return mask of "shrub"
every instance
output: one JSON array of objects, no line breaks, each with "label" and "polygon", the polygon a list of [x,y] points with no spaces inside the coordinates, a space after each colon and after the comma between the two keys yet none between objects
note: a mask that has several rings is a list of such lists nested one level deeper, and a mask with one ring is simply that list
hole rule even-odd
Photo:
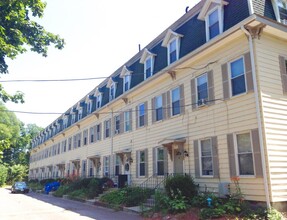
[{"label": "shrub", "polygon": [[0,186],[2,186],[6,183],[8,172],[7,166],[6,168],[4,165],[0,165]]},{"label": "shrub", "polygon": [[66,185],[62,185],[58,188],[59,189],[55,191],[53,195],[57,197],[62,197],[63,195],[67,195],[70,191],[71,193],[70,188],[70,187]]},{"label": "shrub", "polygon": [[181,196],[185,197],[186,200],[189,201],[191,200],[193,196],[197,195],[197,187],[194,182],[192,177],[185,175],[175,175],[177,176],[169,177],[168,177],[165,183],[165,189],[167,193],[167,195],[171,198],[180,194],[179,193],[180,191]]},{"label": "shrub", "polygon": [[43,186],[44,186],[48,183],[51,183],[57,181],[55,179],[49,178],[50,179],[46,179],[40,180],[40,184]]},{"label": "shrub", "polygon": [[80,189],[78,190],[73,191],[69,193],[68,192],[68,197],[71,199],[75,200],[82,201],[86,199],[87,199],[87,189]]},{"label": "shrub", "polygon": [[124,204],[125,200],[125,196],[126,196],[125,192],[122,190],[116,190],[107,193],[100,197],[100,201],[107,203],[112,207],[118,207],[123,204]]},{"label": "shrub", "polygon": [[104,188],[113,188],[114,187],[114,183],[113,180],[107,177],[102,177],[100,181],[101,181],[101,186]]},{"label": "shrub", "polygon": [[102,193],[103,189],[102,191],[102,186],[100,182],[100,179],[95,178],[91,179],[91,180],[88,185],[88,198],[91,199],[97,196]]},{"label": "shrub", "polygon": [[127,188],[123,188],[122,190],[126,195],[124,203],[124,205],[128,207],[135,206],[139,205],[147,200],[151,195],[153,191],[150,189],[145,189],[138,187],[125,187]]},{"label": "shrub", "polygon": [[220,217],[224,215],[225,213],[224,209],[220,208],[204,208],[200,210],[200,219],[208,219]]},{"label": "shrub", "polygon": [[43,189],[43,186],[38,182],[30,182],[28,183],[29,189],[30,187],[32,191],[41,190]]}]

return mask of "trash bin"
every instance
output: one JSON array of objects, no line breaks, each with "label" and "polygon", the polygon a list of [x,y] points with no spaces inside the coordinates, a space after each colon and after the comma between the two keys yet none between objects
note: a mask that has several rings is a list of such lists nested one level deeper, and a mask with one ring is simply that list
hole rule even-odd
[{"label": "trash bin", "polygon": [[118,188],[124,188],[127,184],[128,176],[126,175],[120,174],[122,175],[118,175]]}]

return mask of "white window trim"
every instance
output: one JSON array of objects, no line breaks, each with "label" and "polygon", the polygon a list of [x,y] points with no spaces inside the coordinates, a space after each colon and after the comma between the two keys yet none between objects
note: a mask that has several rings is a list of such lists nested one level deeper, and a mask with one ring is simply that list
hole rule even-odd
[{"label": "white window trim", "polygon": [[[129,90],[130,88],[131,81],[131,77],[132,71],[129,70],[126,65],[124,65],[120,74],[120,77],[123,78],[123,91],[125,92]],[[129,81],[128,90],[125,90],[125,76],[129,76]]]},{"label": "white window trim", "polygon": [[[245,63],[245,59],[243,55],[241,56],[236,58],[228,62],[228,71],[229,87],[229,93],[231,98],[234,97],[236,97],[247,94],[247,83],[246,74]],[[244,77],[245,83],[245,92],[235,95],[232,94],[232,86],[231,69],[231,63],[237,60],[241,59],[242,57],[243,61],[244,76],[246,77]]]},{"label": "white window trim", "polygon": [[168,48],[168,54],[167,52],[168,58],[168,65],[170,65],[171,64],[170,57],[170,47],[171,41],[172,43],[175,39],[176,45],[176,60],[173,62],[172,63],[177,62],[175,61],[179,60],[180,46],[180,37],[176,36],[172,38],[171,38],[168,43],[167,50]]},{"label": "white window trim", "polygon": [[[120,115],[116,115],[114,118],[114,132],[115,134],[119,134],[120,133],[120,129],[121,125],[120,124],[121,124]],[[116,128],[117,122],[118,121],[119,121],[119,128],[118,129]]]},{"label": "white window trim", "polygon": [[[154,106],[155,110],[155,117],[154,115],[155,119],[155,122],[159,122],[164,120],[164,116],[163,113],[164,115],[163,101],[163,97],[164,96],[160,95],[155,97],[155,101],[153,102],[155,102]],[[157,119],[157,110],[160,108],[162,109],[162,119],[158,120]],[[160,98],[161,96],[161,106],[162,107],[157,107],[157,99]]]},{"label": "white window trim", "polygon": [[101,93],[97,95],[96,98],[96,109],[102,108],[101,107],[102,97],[102,93]]},{"label": "white window trim", "polygon": [[83,110],[81,106],[78,110],[78,121],[82,119],[83,114]]},{"label": "white window trim", "polygon": [[[199,152],[198,150],[199,155],[198,155],[200,159],[199,158],[200,172],[200,177],[213,178],[214,176],[213,158],[212,154],[213,156],[212,142],[211,138],[207,138],[205,139],[200,139],[199,142]],[[211,147],[211,151],[212,165],[213,175],[203,175],[202,172],[202,150],[201,141],[203,141],[204,140],[210,140]]]},{"label": "white window trim", "polygon": [[170,116],[172,117],[176,117],[181,115],[182,114],[181,109],[180,107],[180,112],[179,114],[175,114],[174,116],[173,112],[173,108],[172,104],[173,104],[172,94],[173,90],[178,89],[179,89],[179,96],[180,96],[179,101],[180,102],[182,97],[180,95],[181,95],[180,92],[181,94],[180,87],[181,86],[178,86],[170,90]]},{"label": "white window trim", "polygon": [[[125,111],[124,114],[124,123],[123,121],[124,125],[124,132],[130,132],[132,130],[131,127],[131,119],[130,112],[129,111]],[[127,122],[129,126],[129,130],[127,130],[127,128],[126,124]],[[129,120],[127,120],[126,115],[130,115],[128,117]]]},{"label": "white window trim", "polygon": [[[272,0],[272,3],[275,15],[277,22],[278,22],[282,23],[280,17],[279,9],[278,2],[277,0]],[[286,0],[282,0],[286,2],[287,5],[287,1]]]},{"label": "white window trim", "polygon": [[147,79],[146,74],[147,74],[146,69],[147,71],[146,66],[147,66],[146,64],[149,59],[151,60],[151,73],[150,77],[153,76],[154,72],[154,55],[151,55],[147,56],[147,57],[144,62],[144,80],[148,79],[149,77]]},{"label": "white window trim", "polygon": [[[159,175],[158,172],[158,160],[159,162],[158,157],[158,151],[159,149],[163,150],[163,154],[164,152],[164,148],[163,147],[159,147],[157,148],[156,149],[156,172],[157,170],[156,175],[159,176],[164,176],[164,173],[163,175]],[[165,162],[164,159],[164,157],[163,160],[161,160],[159,161],[163,161],[163,167]],[[163,168],[164,170],[164,167]]]},{"label": "white window trim", "polygon": [[[131,79],[131,75],[130,74],[126,74],[123,78],[123,91],[125,92],[129,90],[130,90]],[[125,84],[128,83],[128,89],[126,89]]]},{"label": "white window trim", "polygon": [[[206,14],[205,19],[206,37],[206,41],[209,41],[210,40],[209,25],[209,15],[215,11],[216,10],[218,10],[219,27],[219,36],[222,32],[223,34],[223,23],[224,17],[223,10],[222,6],[217,6],[215,7]],[[213,39],[216,37],[212,38]]]},{"label": "white window trim", "polygon": [[111,101],[115,99],[116,89],[116,83],[114,82],[110,85],[109,90],[109,101]]},{"label": "white window trim", "polygon": [[199,107],[205,106],[205,103],[203,103],[199,105],[198,102],[199,104],[198,93],[198,84],[197,80],[198,78],[204,76],[202,75],[206,75],[207,83],[207,100],[205,101],[209,100],[209,93],[208,89],[209,87],[208,76],[207,72],[204,73],[196,77],[195,79],[196,95],[196,105]]},{"label": "white window trim", "polygon": [[[255,163],[254,156],[253,143],[251,131],[244,131],[242,132],[234,133],[233,136],[234,146],[235,150],[234,148],[235,159],[236,171],[237,176],[238,176],[245,178],[250,178],[254,177],[255,179],[256,175]],[[253,167],[254,175],[240,175],[239,167],[238,154],[238,150],[237,135],[243,134],[247,134],[245,133],[249,133],[250,137],[250,142],[252,154],[253,163]]]}]

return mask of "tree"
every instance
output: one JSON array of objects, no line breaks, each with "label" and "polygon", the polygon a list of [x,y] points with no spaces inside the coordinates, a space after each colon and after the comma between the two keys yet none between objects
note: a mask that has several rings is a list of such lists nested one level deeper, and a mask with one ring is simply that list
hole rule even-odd
[{"label": "tree", "polygon": [[[35,18],[42,18],[46,4],[40,0],[1,0],[0,5],[0,73],[8,73],[8,66],[5,60],[6,58],[15,59],[17,55],[21,54],[27,51],[27,48],[44,56],[46,58],[49,45],[54,44],[56,48],[61,49],[64,47],[64,40],[60,38],[61,37],[45,30],[43,26],[40,25],[36,22],[30,19],[31,16]],[[10,95],[4,91],[0,84],[0,99],[4,102],[10,101],[15,102],[23,102],[23,93],[18,92],[14,95]]]}]

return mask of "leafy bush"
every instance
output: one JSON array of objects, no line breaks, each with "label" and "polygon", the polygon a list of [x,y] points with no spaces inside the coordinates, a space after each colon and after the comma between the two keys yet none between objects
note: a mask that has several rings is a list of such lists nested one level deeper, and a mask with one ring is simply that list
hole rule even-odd
[{"label": "leafy bush", "polygon": [[29,168],[25,165],[17,164],[18,165],[14,165],[8,168],[8,176],[6,182],[9,184],[11,184],[17,181],[25,181],[27,177],[28,169]]},{"label": "leafy bush", "polygon": [[200,219],[209,219],[224,216],[222,215],[226,214],[225,210],[222,208],[204,208],[200,210]]},{"label": "leafy bush", "polygon": [[70,192],[71,192],[70,189],[70,187],[66,185],[61,185],[54,193],[53,195],[57,197],[63,197],[61,196],[66,195]]},{"label": "leafy bush", "polygon": [[102,187],[100,180],[101,179],[93,178],[89,183],[87,189],[88,187],[88,198],[91,199],[97,196],[102,193],[103,190]]},{"label": "leafy bush", "polygon": [[175,175],[177,176],[169,177],[168,177],[165,183],[165,189],[167,193],[167,195],[171,198],[179,194],[179,191],[181,195],[178,196],[184,196],[186,200],[189,201],[196,195],[197,195],[197,187],[194,182],[192,177],[185,175]]},{"label": "leafy bush", "polygon": [[107,177],[102,177],[100,181],[101,181],[101,186],[106,189],[109,188],[113,188],[114,187],[114,183],[113,180]]},{"label": "leafy bush", "polygon": [[125,192],[122,190],[115,190],[110,192],[109,192],[100,197],[100,201],[107,203],[113,207],[117,207],[121,205],[122,204],[124,204],[125,200],[125,196],[126,196]]},{"label": "leafy bush", "polygon": [[273,208],[269,209],[267,211],[267,219],[278,220],[283,220],[284,218],[282,214],[280,212]]},{"label": "leafy bush", "polygon": [[0,165],[0,186],[2,186],[6,183],[8,172],[8,170],[6,166],[2,165]]},{"label": "leafy bush", "polygon": [[71,199],[75,200],[82,201],[87,199],[87,189],[78,189],[80,190],[76,190],[72,192],[68,193],[68,197]]},{"label": "leafy bush", "polygon": [[32,191],[41,190],[43,189],[43,186],[38,182],[28,182],[28,185],[30,189],[31,187]]},{"label": "leafy bush", "polygon": [[43,186],[44,186],[48,183],[51,183],[57,181],[55,179],[51,178],[50,179],[46,179],[40,180],[40,184]]}]

